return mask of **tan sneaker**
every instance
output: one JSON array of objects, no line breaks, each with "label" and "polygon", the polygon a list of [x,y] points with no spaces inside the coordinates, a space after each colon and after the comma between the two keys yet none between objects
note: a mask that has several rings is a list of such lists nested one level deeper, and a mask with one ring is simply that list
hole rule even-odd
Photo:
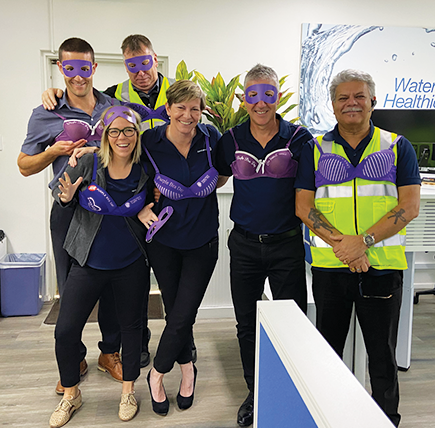
[{"label": "tan sneaker", "polygon": [[122,364],[119,353],[117,352],[111,354],[106,354],[100,353],[98,361],[98,369],[102,371],[110,374],[114,380],[121,382],[123,381],[122,377],[123,375]]},{"label": "tan sneaker", "polygon": [[138,410],[138,405],[136,400],[134,396],[134,392],[129,392],[131,393],[121,394],[121,401],[119,407],[119,418],[123,421],[128,421],[132,419],[136,414]]},{"label": "tan sneaker", "polygon": [[77,410],[82,406],[82,398],[80,390],[79,391],[77,397],[72,399],[67,399],[63,398],[60,402],[51,416],[49,423],[51,428],[57,428],[61,427],[67,423],[70,419],[73,413]]}]

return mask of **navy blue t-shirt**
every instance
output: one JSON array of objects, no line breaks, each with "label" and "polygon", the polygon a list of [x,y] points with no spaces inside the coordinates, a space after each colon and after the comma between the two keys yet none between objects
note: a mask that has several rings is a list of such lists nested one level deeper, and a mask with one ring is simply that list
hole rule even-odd
[{"label": "navy blue t-shirt", "polygon": [[[108,270],[120,269],[128,266],[139,258],[142,254],[136,241],[129,229],[123,216],[105,215],[102,221],[98,232],[92,245],[87,261],[87,265],[95,269]],[[107,167],[105,171],[107,193],[112,197],[117,206],[120,206],[133,196],[137,188],[140,179],[142,166],[139,164],[133,164],[130,174],[124,179],[114,179],[110,177]]]},{"label": "navy blue t-shirt", "polygon": [[[410,143],[406,138],[402,136],[397,143],[397,166],[396,183],[397,187],[421,184],[419,169],[415,151]],[[303,148],[301,156],[295,184],[295,188],[313,191],[316,192],[314,165],[314,139]],[[350,162],[355,166],[359,163],[364,151],[372,138],[374,130],[373,124],[370,120],[370,132],[354,149],[340,136],[338,129],[338,125],[326,135],[328,140],[332,140],[343,146],[345,152]],[[377,270],[371,267],[368,274],[377,275],[382,275],[393,272],[395,270]],[[348,268],[337,268],[336,271],[351,273]],[[321,268],[313,268],[320,270],[326,270]]]},{"label": "navy blue t-shirt", "polygon": [[[172,206],[174,211],[171,217],[159,231],[154,235],[153,239],[169,247],[180,249],[195,249],[204,245],[217,235],[218,227],[218,208],[216,190],[205,198],[189,198],[175,201],[161,195],[159,201],[154,208],[156,215],[167,206]],[[142,136],[142,144],[149,151],[161,174],[168,176],[187,187],[189,187],[210,168],[206,148],[205,136],[209,136],[209,141],[213,163],[217,141],[220,137],[220,133],[211,125],[198,124],[187,158],[183,156],[166,136],[167,124],[145,131]]]},{"label": "navy blue t-shirt", "polygon": [[[294,178],[282,178],[258,177],[250,180],[239,180],[234,178],[234,193],[231,206],[230,217],[238,226],[251,233],[258,234],[277,234],[285,232],[299,226],[301,222],[295,214],[295,207]],[[250,130],[250,120],[234,128],[233,131],[240,151],[246,151],[260,159],[264,159],[268,154],[276,150],[285,148],[298,126],[284,120],[277,114],[279,122],[279,131],[264,147],[254,138]],[[216,165],[220,175],[227,176],[232,176],[231,164],[235,161],[235,154],[236,148],[231,134],[227,131],[219,141],[217,149]],[[313,138],[306,128],[300,128],[289,148],[294,159],[298,161],[304,144]]]}]

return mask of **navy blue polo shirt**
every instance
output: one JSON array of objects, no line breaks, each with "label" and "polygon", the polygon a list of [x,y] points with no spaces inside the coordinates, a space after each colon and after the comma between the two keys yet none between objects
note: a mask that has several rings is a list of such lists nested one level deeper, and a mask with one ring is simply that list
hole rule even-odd
[{"label": "navy blue polo shirt", "polygon": [[[258,177],[250,180],[239,180],[234,178],[234,193],[231,206],[230,217],[235,223],[246,231],[255,234],[277,234],[285,232],[300,225],[301,221],[295,214],[295,205],[294,178],[282,178]],[[276,115],[279,122],[279,131],[267,144],[265,148],[254,138],[250,130],[250,120],[234,128],[233,131],[240,151],[246,151],[260,159],[264,159],[268,154],[276,150],[284,148],[296,130],[297,126],[282,119],[280,115]],[[220,175],[232,176],[231,164],[235,161],[235,146],[234,141],[230,133],[226,132],[218,142],[216,164]],[[305,143],[314,137],[304,128],[300,128],[289,147],[294,159],[298,162]]]},{"label": "navy blue polo shirt", "polygon": [[[43,152],[55,142],[55,138],[63,131],[63,120],[53,112],[55,112],[67,119],[74,119],[84,121],[94,127],[99,121],[104,110],[112,105],[119,105],[119,100],[113,100],[109,97],[93,89],[93,93],[96,99],[96,104],[91,116],[80,109],[70,106],[67,101],[67,89],[64,93],[63,96],[59,99],[54,111],[45,110],[42,105],[34,109],[28,124],[27,136],[21,148],[21,152],[28,155],[36,155]],[[49,184],[50,190],[66,168],[69,158],[68,156],[59,156],[53,161],[52,165],[54,176],[53,180]],[[100,141],[91,141],[85,146],[100,146]]]},{"label": "navy blue polo shirt", "polygon": [[[153,239],[165,245],[179,249],[195,249],[204,245],[217,235],[218,227],[218,208],[216,191],[204,198],[191,198],[174,201],[162,195],[154,210],[157,214],[167,206],[172,206],[174,211],[171,217],[161,229],[155,234]],[[142,136],[142,145],[147,148],[161,173],[177,181],[188,188],[210,168],[206,148],[205,135],[209,137],[212,159],[215,157],[215,150],[220,134],[212,125],[197,124],[196,132],[186,159],[167,138],[166,133],[167,124],[145,131]]]},{"label": "navy blue polo shirt", "polygon": [[[398,187],[410,185],[420,185],[421,181],[416,154],[411,144],[406,138],[402,136],[397,143],[397,165],[396,184]],[[316,191],[315,181],[314,156],[313,152],[314,148],[314,139],[303,148],[295,184],[295,188],[299,188],[305,190]],[[355,166],[359,163],[364,151],[372,138],[374,130],[372,121],[370,121],[370,132],[358,145],[354,150],[341,136],[336,125],[333,130],[326,134],[328,140],[332,140],[343,146],[343,148],[350,162]],[[382,275],[394,272],[394,270],[377,270],[371,267],[368,273],[375,276]],[[339,268],[335,271],[351,273],[348,268]],[[312,268],[319,270],[330,270],[326,268]]]}]

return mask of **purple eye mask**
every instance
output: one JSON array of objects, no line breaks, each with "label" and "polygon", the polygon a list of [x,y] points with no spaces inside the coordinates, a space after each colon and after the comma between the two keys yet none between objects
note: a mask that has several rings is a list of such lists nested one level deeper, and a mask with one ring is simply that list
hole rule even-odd
[{"label": "purple eye mask", "polygon": [[116,118],[121,117],[125,119],[133,124],[137,125],[136,117],[135,115],[131,113],[130,109],[125,107],[126,106],[114,106],[109,109],[106,113],[103,118],[103,121],[106,127],[110,125]]},{"label": "purple eye mask", "polygon": [[[276,87],[272,85],[268,84],[256,84],[252,85],[245,90],[245,101],[250,104],[254,104],[259,102],[261,100],[269,104],[274,104],[278,97],[278,91]],[[253,96],[247,95],[254,90],[257,94]],[[265,93],[269,91],[273,91],[273,95],[271,96]]]},{"label": "purple eye mask", "polygon": [[153,223],[148,230],[146,236],[146,242],[149,243],[152,241],[153,237],[157,232],[169,219],[173,213],[174,211],[172,206],[167,206],[159,213],[158,218],[158,220]]},{"label": "purple eye mask", "polygon": [[128,69],[131,73],[136,73],[142,70],[146,71],[152,68],[153,64],[153,59],[152,55],[144,55],[142,56],[136,56],[128,59],[124,61]]},{"label": "purple eye mask", "polygon": [[166,110],[165,106],[163,105],[154,110],[146,106],[134,103],[127,103],[126,106],[137,112],[141,117],[143,121],[153,119],[158,119],[167,122],[171,121],[170,120]]},{"label": "purple eye mask", "polygon": [[[90,61],[82,60],[62,60],[62,66],[65,76],[72,78],[78,75],[84,78],[89,78],[92,74],[92,64]],[[71,68],[67,69],[66,66],[70,66]]]}]

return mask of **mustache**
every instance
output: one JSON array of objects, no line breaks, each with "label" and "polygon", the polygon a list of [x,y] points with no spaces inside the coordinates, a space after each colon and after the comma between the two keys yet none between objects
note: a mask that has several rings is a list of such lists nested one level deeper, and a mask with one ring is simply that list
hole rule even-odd
[{"label": "mustache", "polygon": [[363,110],[359,107],[350,107],[352,108],[348,108],[342,111],[343,113],[352,112],[360,112]]}]

